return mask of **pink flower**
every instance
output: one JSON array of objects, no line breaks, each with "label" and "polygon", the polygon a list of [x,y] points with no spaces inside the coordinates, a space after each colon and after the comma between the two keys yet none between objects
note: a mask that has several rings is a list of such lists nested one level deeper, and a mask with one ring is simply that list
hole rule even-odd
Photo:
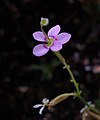
[{"label": "pink flower", "polygon": [[48,35],[48,40],[43,33],[44,32],[39,31],[35,32],[32,34],[34,39],[41,42],[45,42],[44,43],[36,45],[33,49],[33,54],[36,56],[42,56],[46,54],[49,50],[49,49],[55,52],[56,52],[62,49],[62,45],[66,43],[70,40],[71,36],[69,33],[64,32],[59,34],[60,30],[61,29],[59,25],[57,25],[53,27],[48,31],[47,37]]}]

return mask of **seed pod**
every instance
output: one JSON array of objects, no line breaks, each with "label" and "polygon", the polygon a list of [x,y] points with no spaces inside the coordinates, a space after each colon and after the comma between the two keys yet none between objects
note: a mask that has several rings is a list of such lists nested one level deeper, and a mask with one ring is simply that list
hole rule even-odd
[{"label": "seed pod", "polygon": [[56,97],[52,100],[50,101],[48,106],[50,107],[54,106],[64,100],[70,96],[74,96],[76,94],[72,93],[64,93],[66,94],[62,94]]}]

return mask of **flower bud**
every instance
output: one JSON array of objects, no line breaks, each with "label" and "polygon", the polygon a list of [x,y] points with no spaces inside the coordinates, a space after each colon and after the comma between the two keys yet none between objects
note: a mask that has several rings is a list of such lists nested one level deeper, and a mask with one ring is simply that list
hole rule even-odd
[{"label": "flower bud", "polygon": [[42,16],[40,23],[41,26],[47,26],[49,23],[49,19],[47,18],[43,18]]}]

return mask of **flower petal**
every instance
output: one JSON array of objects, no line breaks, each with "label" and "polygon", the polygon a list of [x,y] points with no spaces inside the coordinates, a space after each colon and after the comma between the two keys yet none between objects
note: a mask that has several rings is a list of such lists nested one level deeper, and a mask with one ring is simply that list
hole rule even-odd
[{"label": "flower petal", "polygon": [[34,39],[38,41],[40,41],[45,42],[45,38],[44,34],[40,31],[36,31],[38,32],[35,32],[32,34]]},{"label": "flower petal", "polygon": [[38,44],[40,45],[36,45],[33,49],[33,54],[36,56],[42,56],[46,54],[49,50],[50,49],[44,46],[46,45],[42,44]]},{"label": "flower petal", "polygon": [[60,41],[63,45],[64,44],[70,40],[71,36],[69,33],[61,33],[57,36],[57,40],[59,40],[59,43]]},{"label": "flower petal", "polygon": [[44,106],[40,109],[39,114],[42,114],[42,112],[45,106]]},{"label": "flower petal", "polygon": [[42,104],[37,104],[33,106],[33,108],[37,108],[43,106]]},{"label": "flower petal", "polygon": [[49,103],[49,99],[45,98],[42,100],[42,103],[47,104],[45,103]]},{"label": "flower petal", "polygon": [[57,25],[53,27],[48,31],[48,36],[57,36],[60,31],[60,27],[61,26]]},{"label": "flower petal", "polygon": [[51,50],[56,52],[60,50],[61,48],[62,50],[62,44],[59,42],[58,41],[54,41],[53,45],[50,47]]}]

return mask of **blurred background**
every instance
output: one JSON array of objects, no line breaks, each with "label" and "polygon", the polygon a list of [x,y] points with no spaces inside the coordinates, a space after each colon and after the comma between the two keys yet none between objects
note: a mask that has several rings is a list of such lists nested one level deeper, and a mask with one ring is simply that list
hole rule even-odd
[{"label": "blurred background", "polygon": [[48,26],[44,28],[46,32],[52,27],[58,24],[61,26],[61,32],[69,32],[72,36],[71,40],[63,46],[63,48],[60,52],[65,58],[68,63],[71,67],[77,81],[79,82],[83,97],[88,101],[93,101],[96,105],[99,110],[100,108],[100,0],[53,0],[0,0],[0,62],[0,120],[67,120],[81,120],[80,110],[84,105],[77,99],[69,98],[49,110],[46,107],[43,112],[43,115],[39,115],[39,109],[33,109],[33,105],[41,103],[42,99],[46,97],[52,99],[58,95],[67,92],[73,92],[74,86],[70,82],[70,77],[66,70],[62,69],[63,67],[56,58],[51,52],[42,57],[35,57],[32,53],[33,48],[38,42],[33,40],[32,33],[39,30],[40,30],[40,21],[41,17],[49,18],[50,22]]}]

